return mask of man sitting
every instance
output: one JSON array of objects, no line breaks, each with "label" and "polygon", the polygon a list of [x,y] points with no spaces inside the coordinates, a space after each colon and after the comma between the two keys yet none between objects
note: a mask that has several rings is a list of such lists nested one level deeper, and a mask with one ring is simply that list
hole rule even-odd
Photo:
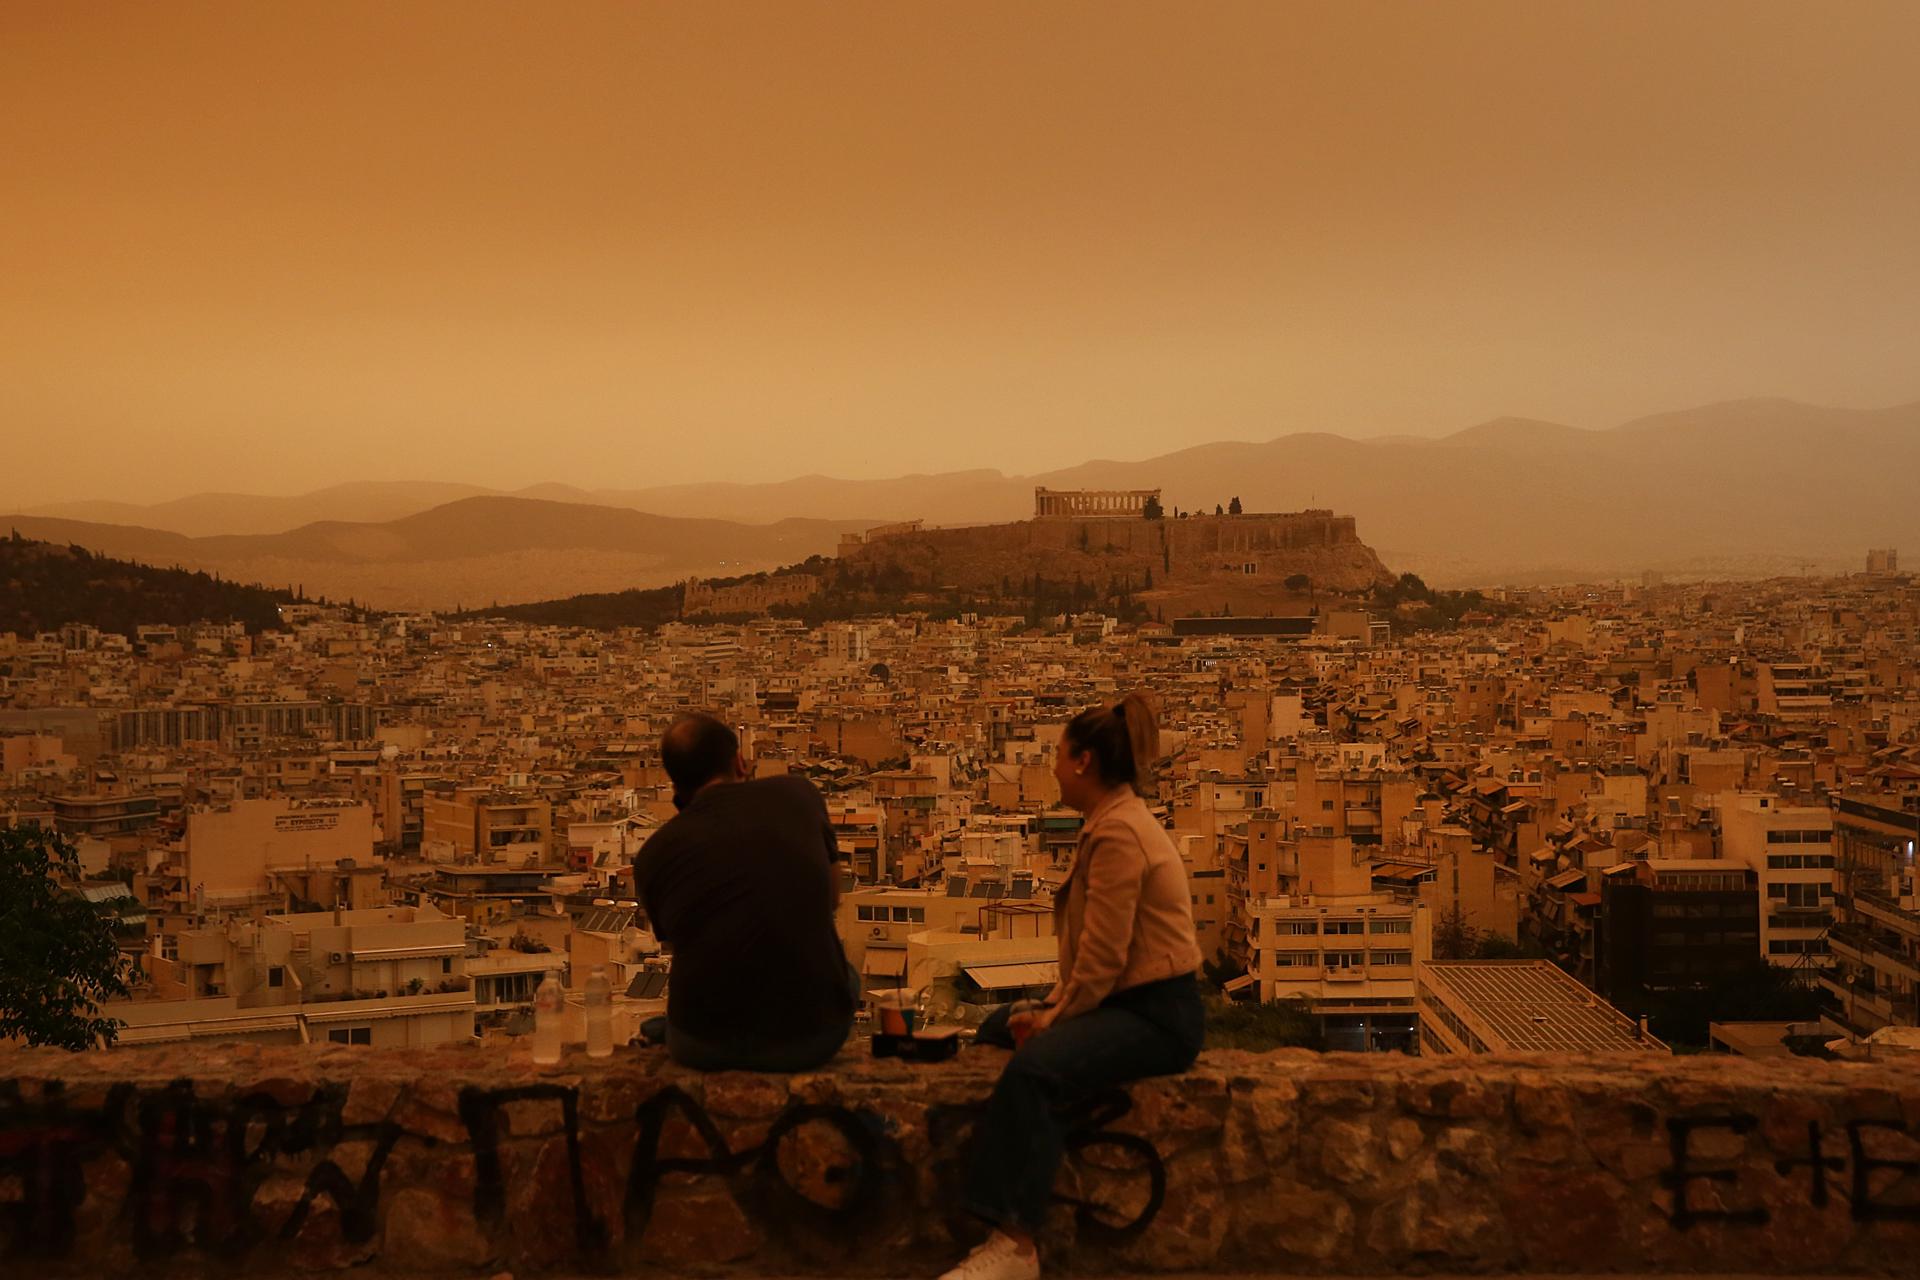
[{"label": "man sitting", "polygon": [[809,781],[793,774],[752,780],[735,733],[711,715],[691,714],[673,723],[662,740],[662,758],[679,812],[648,839],[634,862],[635,885],[657,937],[672,949],[665,1042],[675,1062],[705,1070],[741,1069],[786,1072],[814,1069],[835,1055],[851,1031],[857,984],[834,925],[839,885],[837,845],[823,798]]}]

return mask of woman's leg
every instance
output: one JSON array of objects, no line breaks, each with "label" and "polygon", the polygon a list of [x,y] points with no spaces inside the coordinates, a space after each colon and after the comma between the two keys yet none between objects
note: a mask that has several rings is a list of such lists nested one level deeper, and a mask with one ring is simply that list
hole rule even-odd
[{"label": "woman's leg", "polygon": [[1144,1076],[1176,1072],[1191,1064],[1191,1052],[1160,1027],[1127,1010],[1104,1007],[1061,1022],[1033,1037],[1008,1061],[975,1134],[967,1185],[967,1209],[1010,1233],[1036,1231],[1044,1222],[1065,1137],[1055,1110],[1083,1095]]}]

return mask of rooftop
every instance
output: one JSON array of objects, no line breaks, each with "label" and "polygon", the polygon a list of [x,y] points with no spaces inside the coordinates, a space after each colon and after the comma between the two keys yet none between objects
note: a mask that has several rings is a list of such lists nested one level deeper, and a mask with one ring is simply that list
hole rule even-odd
[{"label": "rooftop", "polygon": [[1499,1048],[1512,1051],[1627,1052],[1666,1053],[1667,1045],[1638,1031],[1637,1024],[1554,965],[1545,961],[1438,961],[1421,966],[1420,983],[1435,989],[1453,1007],[1467,1011],[1500,1039]]}]

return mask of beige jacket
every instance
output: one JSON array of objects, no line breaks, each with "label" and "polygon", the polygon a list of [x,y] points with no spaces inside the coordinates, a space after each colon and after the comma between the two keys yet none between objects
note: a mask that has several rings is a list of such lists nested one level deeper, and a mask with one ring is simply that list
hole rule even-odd
[{"label": "beige jacket", "polygon": [[1146,804],[1129,786],[1117,790],[1086,816],[1073,862],[1055,901],[1055,926],[1059,947],[1060,981],[1046,999],[1065,1018],[1088,1012],[1115,992],[1198,970],[1202,960],[1193,925],[1190,894],[1183,864],[1166,832],[1154,820]]}]

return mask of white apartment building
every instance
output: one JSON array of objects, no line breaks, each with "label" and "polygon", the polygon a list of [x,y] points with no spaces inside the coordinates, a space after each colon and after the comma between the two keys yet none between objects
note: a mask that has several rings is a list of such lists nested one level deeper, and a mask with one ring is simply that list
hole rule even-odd
[{"label": "white apartment building", "polygon": [[1834,918],[1835,862],[1832,813],[1826,806],[1791,806],[1775,795],[1755,792],[1727,792],[1718,797],[1723,857],[1754,868],[1760,885],[1760,951],[1770,963],[1785,967],[1811,965],[1824,967],[1833,963],[1825,935]]},{"label": "white apartment building", "polygon": [[255,921],[194,929],[155,939],[145,962],[150,984],[131,1001],[111,1003],[105,1011],[124,1022],[118,1043],[130,1045],[187,1041],[360,1044],[402,1048],[465,1042],[473,1037],[475,1004],[465,967],[465,923],[426,906],[261,917]]},{"label": "white apartment building", "polygon": [[1387,1049],[1412,1050],[1417,1032],[1415,966],[1432,958],[1431,911],[1426,904],[1403,894],[1377,892],[1333,895],[1281,895],[1256,898],[1249,905],[1252,975],[1262,1002],[1303,998],[1324,1024],[1330,1049],[1355,1051]]}]

